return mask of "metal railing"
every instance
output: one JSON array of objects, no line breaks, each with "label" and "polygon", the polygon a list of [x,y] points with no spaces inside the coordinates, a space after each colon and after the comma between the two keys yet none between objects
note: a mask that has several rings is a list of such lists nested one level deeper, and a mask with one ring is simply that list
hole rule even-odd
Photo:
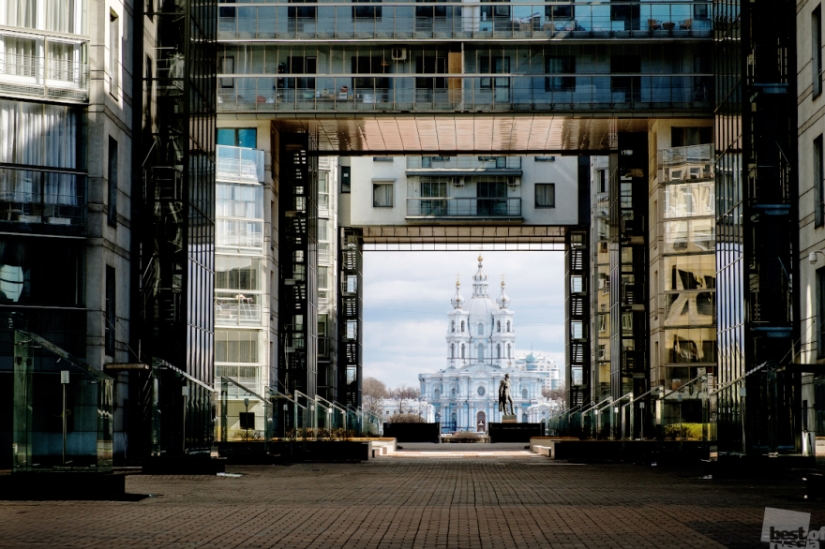
[{"label": "metal railing", "polygon": [[43,97],[53,97],[83,100],[88,99],[89,77],[89,64],[44,56],[33,56],[10,54],[0,54],[0,91]]},{"label": "metal railing", "polygon": [[[409,111],[421,112],[465,110],[480,110],[502,112],[545,110],[564,112],[628,111],[638,109],[655,110],[683,110],[710,109],[712,96],[709,86],[712,77],[708,74],[580,74],[554,75],[471,74],[369,75],[374,81],[388,80],[387,87],[354,88],[352,83],[362,75],[303,78],[304,88],[289,87],[298,79],[272,76],[242,77],[235,75],[219,75],[221,82],[231,82],[231,87],[219,87],[217,109],[222,112],[270,112],[274,111],[349,112],[375,111],[380,112]],[[561,78],[567,81],[564,88],[552,88],[554,81]]]},{"label": "metal railing", "polygon": [[216,174],[218,180],[234,180],[263,182],[264,162],[264,150],[250,149],[220,145],[216,146]]},{"label": "metal railing", "polygon": [[585,2],[513,4],[502,2],[483,3],[383,2],[378,5],[356,5],[340,2],[303,3],[299,5],[277,2],[253,6],[246,4],[220,4],[218,35],[220,40],[245,39],[352,39],[363,38],[402,39],[545,38],[565,39],[644,38],[710,38],[713,29],[710,2],[691,2],[677,1],[648,3],[628,2]]},{"label": "metal railing", "polygon": [[451,157],[425,156],[423,157],[411,156],[406,158],[406,166],[407,170],[416,170],[420,169],[429,170],[491,170],[496,169],[521,170],[521,157],[499,156],[457,156]]},{"label": "metal railing", "polygon": [[521,217],[521,198],[508,198],[447,197],[443,198],[407,198],[407,217],[509,217],[514,218]]}]

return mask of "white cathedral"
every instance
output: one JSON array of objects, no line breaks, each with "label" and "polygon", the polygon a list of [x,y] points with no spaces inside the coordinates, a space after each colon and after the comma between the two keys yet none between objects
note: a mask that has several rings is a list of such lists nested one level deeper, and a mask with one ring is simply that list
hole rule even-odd
[{"label": "white cathedral", "polygon": [[448,315],[446,368],[432,374],[419,374],[422,399],[433,404],[435,421],[440,422],[443,432],[466,431],[486,432],[488,422],[501,422],[501,414],[498,410],[498,384],[506,373],[510,373],[512,397],[518,422],[527,422],[529,407],[539,401],[547,372],[528,371],[516,365],[514,312],[509,309],[510,299],[506,294],[504,281],[501,282],[501,293],[495,301],[488,295],[487,277],[482,268],[483,257],[479,256],[477,273],[473,276],[473,294],[467,303],[460,293],[460,281],[456,281],[456,293],[451,301],[452,307]]}]

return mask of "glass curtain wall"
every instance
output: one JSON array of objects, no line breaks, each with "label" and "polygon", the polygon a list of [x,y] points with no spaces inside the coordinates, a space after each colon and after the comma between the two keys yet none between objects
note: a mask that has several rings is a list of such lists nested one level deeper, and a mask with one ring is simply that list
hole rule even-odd
[{"label": "glass curtain wall", "polygon": [[[265,395],[268,382],[268,339],[263,311],[267,300],[264,271],[266,258],[263,240],[264,206],[264,191],[263,182],[264,160],[263,151],[219,145],[217,149],[215,292],[214,299],[215,323],[215,361],[216,389],[221,391],[222,416],[228,423],[221,424],[223,440],[248,439],[262,432],[266,424],[267,402],[255,395]],[[234,381],[224,388],[224,377]],[[244,391],[238,384],[253,392]]]}]

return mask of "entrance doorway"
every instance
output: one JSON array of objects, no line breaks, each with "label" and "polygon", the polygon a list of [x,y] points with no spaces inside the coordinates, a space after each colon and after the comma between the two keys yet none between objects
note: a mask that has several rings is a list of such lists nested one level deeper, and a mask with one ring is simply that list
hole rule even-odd
[{"label": "entrance doorway", "polygon": [[486,421],[486,413],[480,410],[477,414],[477,432],[482,433],[486,433],[487,428]]}]

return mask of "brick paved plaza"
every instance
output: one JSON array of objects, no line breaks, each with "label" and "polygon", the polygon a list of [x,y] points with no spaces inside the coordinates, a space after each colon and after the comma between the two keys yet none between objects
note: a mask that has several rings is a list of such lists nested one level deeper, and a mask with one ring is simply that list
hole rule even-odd
[{"label": "brick paved plaza", "polygon": [[803,501],[800,481],[793,481],[701,480],[701,471],[620,464],[579,465],[556,462],[520,450],[523,446],[495,445],[493,453],[460,453],[468,448],[447,444],[428,448],[407,446],[397,455],[359,464],[304,464],[288,466],[228,467],[228,472],[243,473],[241,478],[184,476],[130,476],[126,482],[129,493],[149,496],[133,502],[0,502],[0,548],[269,548],[548,548],[653,548],[768,547],[758,541],[765,506],[812,512],[811,528],[825,525],[825,504]]}]

